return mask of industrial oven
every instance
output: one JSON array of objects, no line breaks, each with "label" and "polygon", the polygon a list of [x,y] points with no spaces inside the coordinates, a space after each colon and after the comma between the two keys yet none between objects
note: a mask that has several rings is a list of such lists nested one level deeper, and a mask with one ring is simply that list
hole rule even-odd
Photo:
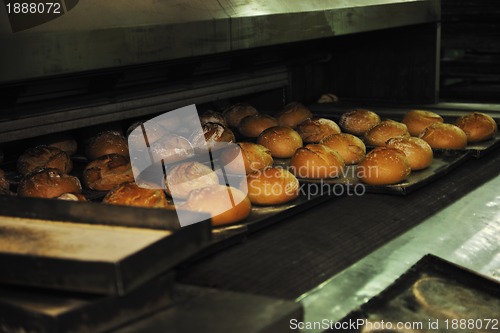
[{"label": "industrial oven", "polygon": [[[442,152],[437,168],[403,186],[373,187],[361,196],[328,194],[301,197],[290,204],[254,209],[245,221],[225,227],[211,227],[208,215],[200,214],[201,223],[181,228],[175,211],[104,205],[98,202],[103,197],[89,195],[90,203],[0,196],[0,307],[0,332],[99,332],[206,331],[281,332],[293,329],[290,324],[327,318],[337,321],[386,287],[424,254],[432,253],[453,259],[448,249],[472,238],[478,229],[485,230],[486,239],[498,245],[498,233],[486,228],[496,213],[488,211],[474,229],[464,217],[453,227],[432,228],[441,219],[459,219],[456,207],[462,199],[478,208],[488,197],[499,205],[491,191],[498,182],[498,136],[489,142],[457,153]],[[274,115],[288,102],[299,101],[309,106],[315,115],[337,120],[341,113],[356,107],[371,108],[384,117],[399,119],[409,110],[418,107],[433,110],[450,119],[471,111],[482,111],[500,119],[496,106],[439,103],[440,2],[436,0],[250,1],[77,1],[58,0],[60,11],[49,13],[43,2],[45,13],[14,13],[15,1],[5,1],[0,11],[0,161],[15,186],[20,177],[15,172],[15,162],[20,153],[46,135],[64,132],[81,137],[100,128],[126,129],[129,125],[193,103],[201,110],[220,110],[241,101]],[[465,252],[468,261],[451,260],[498,280],[498,248],[487,242]],[[317,104],[318,98],[324,93],[335,93],[340,99],[339,103]],[[427,239],[429,247],[417,247],[415,239]],[[498,297],[499,288],[493,283],[488,290]],[[438,259],[429,259],[433,266],[446,266]],[[87,162],[77,152],[75,165]],[[466,235],[447,243],[448,235]],[[366,292],[368,281],[376,287]]]}]

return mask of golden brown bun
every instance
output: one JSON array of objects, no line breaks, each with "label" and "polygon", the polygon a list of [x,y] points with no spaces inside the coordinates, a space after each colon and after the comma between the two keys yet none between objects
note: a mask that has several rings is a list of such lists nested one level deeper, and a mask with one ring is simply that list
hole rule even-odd
[{"label": "golden brown bun", "polygon": [[233,105],[224,111],[223,114],[225,120],[228,126],[235,128],[237,128],[244,117],[255,115],[259,112],[253,107],[247,104],[243,103],[239,103],[234,105]]},{"label": "golden brown bun", "polygon": [[278,114],[278,120],[279,126],[294,128],[299,124],[305,120],[314,116],[311,111],[302,104],[298,102],[292,102],[284,106],[283,110]]},{"label": "golden brown bun", "polygon": [[258,114],[256,115],[248,116],[242,119],[238,127],[239,132],[245,137],[252,138],[258,137],[262,132],[268,128],[278,126],[278,121],[273,117],[268,115],[262,114]]},{"label": "golden brown bun", "polygon": [[18,159],[17,166],[18,171],[23,175],[25,175],[38,169],[47,168],[53,168],[59,170],[64,173],[68,173],[71,171],[73,164],[67,153],[55,147],[45,146],[36,146],[38,147],[31,148],[25,151]]},{"label": "golden brown bun", "polygon": [[363,109],[357,109],[350,111],[343,114],[340,119],[339,124],[343,131],[352,134],[360,136],[365,134],[369,130],[381,122],[380,117],[375,113],[369,110]]},{"label": "golden brown bun", "polygon": [[112,154],[116,154],[121,155],[127,157],[129,156],[129,151],[127,141],[120,133],[113,131],[104,131],[93,137],[89,140],[85,150],[86,151],[86,155],[89,160],[94,160],[102,156]]},{"label": "golden brown bun", "polygon": [[196,151],[203,149],[203,150],[208,149],[214,150],[227,147],[226,143],[230,143],[235,142],[235,138],[234,134],[230,129],[219,124],[213,123],[208,123],[202,126],[202,131],[199,131],[192,134],[189,140]]},{"label": "golden brown bun", "polygon": [[10,182],[7,179],[5,175],[5,173],[1,168],[0,171],[0,190],[9,190],[10,186]]},{"label": "golden brown bun", "polygon": [[345,166],[343,159],[339,154],[325,145],[317,144],[309,144],[303,148],[299,148],[292,157],[290,163],[291,171],[296,177],[303,178],[321,179],[322,178],[334,178],[339,176],[342,172]]},{"label": "golden brown bun", "polygon": [[87,199],[82,194],[74,193],[64,193],[55,198],[59,200],[72,201],[87,201]]},{"label": "golden brown bun", "polygon": [[366,151],[366,147],[362,140],[355,136],[350,134],[344,133],[339,133],[327,137],[321,141],[321,145],[322,144],[327,146],[338,153],[342,158],[345,164],[349,165],[358,163],[365,158]]},{"label": "golden brown bun", "polygon": [[[145,145],[147,138],[147,142],[150,146],[155,142],[160,139],[164,136],[168,134],[168,131],[163,128],[163,127],[156,123],[149,122],[145,125],[144,122],[135,122],[127,128],[127,133],[128,141],[130,144],[130,148],[134,147],[134,144],[137,143],[137,146],[142,147]],[[146,134],[146,139],[144,136],[144,130]],[[143,126],[143,128],[140,127]]]},{"label": "golden brown bun", "polygon": [[461,117],[457,120],[455,125],[462,129],[465,133],[469,142],[478,142],[483,141],[489,139],[494,136],[497,131],[497,124],[493,118],[486,114],[477,112],[473,112]]},{"label": "golden brown bun", "polygon": [[187,139],[183,137],[174,134],[170,134],[163,137],[158,140],[151,145],[150,148],[151,153],[155,162],[159,162],[162,160],[166,163],[170,163],[180,161],[192,156],[194,152],[193,148]]},{"label": "golden brown bun", "polygon": [[318,100],[317,99],[317,103],[321,104],[328,103],[334,103],[338,102],[339,99],[335,94],[329,93],[325,94],[322,94]]},{"label": "golden brown bun", "polygon": [[134,182],[127,182],[129,183],[124,183],[116,187],[108,193],[103,200],[103,203],[121,205],[156,208],[164,208],[168,206],[167,200],[163,190],[155,189],[148,189],[137,186]]},{"label": "golden brown bun", "polygon": [[226,122],[222,113],[211,110],[208,110],[199,116],[199,119],[202,126],[208,123],[216,123],[226,127],[228,126]]},{"label": "golden brown bun", "polygon": [[174,167],[167,173],[166,186],[166,193],[172,197],[182,199],[188,197],[189,193],[194,190],[204,187],[214,185],[219,183],[217,174],[209,167],[198,162],[185,162]]},{"label": "golden brown bun", "polygon": [[410,135],[407,128],[405,124],[401,123],[391,120],[384,120],[377,125],[370,129],[365,135],[364,139],[366,144],[372,146],[380,147],[385,145],[388,140],[395,137],[409,137]]},{"label": "golden brown bun", "polygon": [[245,188],[248,189],[248,197],[253,204],[264,205],[275,205],[288,202],[297,198],[299,194],[299,182],[293,174],[282,168],[268,168],[249,174],[242,182],[241,188]]},{"label": "golden brown bun", "polygon": [[433,153],[432,149],[428,143],[422,139],[415,137],[398,137],[396,138],[392,138],[387,141],[386,147],[391,148],[398,149],[402,151],[406,156],[410,164],[410,166],[413,171],[417,170],[421,170],[426,168],[432,163],[433,157]]},{"label": "golden brown bun", "polygon": [[123,156],[115,154],[103,156],[89,163],[84,169],[82,179],[85,186],[90,189],[101,191],[108,191],[112,189],[116,186],[126,182],[130,182],[134,180],[131,165],[129,159]]},{"label": "golden brown bun", "polygon": [[212,217],[211,219],[212,225],[217,226],[229,224],[244,220],[249,214],[251,210],[251,203],[247,196],[241,191],[235,188],[223,185],[215,185],[191,191],[185,204],[180,208],[192,211],[201,212],[206,212],[210,213]]},{"label": "golden brown bun", "polygon": [[18,195],[25,197],[54,198],[66,193],[80,193],[82,189],[78,178],[65,174],[56,169],[52,169],[40,169],[25,176],[20,182],[18,188]]},{"label": "golden brown bun", "polygon": [[288,158],[292,156],[298,148],[302,147],[303,143],[301,138],[299,134],[294,130],[288,127],[277,126],[266,129],[257,139],[257,143],[267,148],[271,151],[271,156],[278,158]]},{"label": "golden brown bun", "polygon": [[423,130],[419,137],[427,142],[432,148],[449,149],[462,149],[466,147],[467,143],[467,137],[464,131],[458,127],[454,125],[445,123],[436,123],[431,125]]},{"label": "golden brown bun", "polygon": [[52,134],[48,136],[44,137],[40,139],[39,144],[58,148],[67,153],[70,157],[76,153],[78,147],[75,138],[71,134],[67,133],[58,133],[56,134]]},{"label": "golden brown bun", "polygon": [[397,149],[384,147],[378,147],[367,154],[365,159],[358,164],[356,173],[359,179],[363,182],[370,185],[387,185],[400,183],[410,175],[411,171],[410,165],[408,160],[403,152]]},{"label": "golden brown bun", "polygon": [[314,143],[319,142],[326,137],[330,135],[337,134],[341,132],[340,127],[333,121],[329,119],[321,118],[313,118],[311,119],[307,119],[298,125],[296,130],[299,134],[304,142],[310,143]]},{"label": "golden brown bun", "polygon": [[[243,171],[246,174],[263,169],[273,164],[273,159],[270,150],[263,146],[258,144],[246,142],[241,142],[234,146],[229,147],[222,152],[221,157],[221,161],[224,166],[226,171],[233,174],[241,174]],[[237,158],[240,153],[241,151],[241,158]]]},{"label": "golden brown bun", "polygon": [[409,132],[411,136],[417,136],[427,127],[435,123],[443,123],[443,118],[439,115],[433,112],[422,110],[411,110],[405,115],[402,121],[407,127]]}]

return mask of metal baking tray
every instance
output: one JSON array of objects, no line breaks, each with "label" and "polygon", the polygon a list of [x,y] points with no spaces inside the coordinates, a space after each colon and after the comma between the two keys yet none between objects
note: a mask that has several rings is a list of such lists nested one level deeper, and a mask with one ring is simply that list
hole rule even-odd
[{"label": "metal baking tray", "polygon": [[116,333],[135,333],[172,332],[176,333],[183,332],[223,333],[227,332],[242,333],[271,333],[290,332],[290,319],[302,321],[304,313],[301,303],[290,300],[280,299],[259,295],[180,284],[176,284],[174,288],[175,306],[169,307],[143,319],[111,332]]},{"label": "metal baking tray", "polygon": [[30,288],[8,287],[0,286],[0,331],[4,333],[35,332],[42,333],[93,332],[97,333],[107,331],[165,308],[173,302],[172,294],[173,290],[174,272],[170,272],[152,280],[129,293],[123,296],[104,296],[62,292],[47,291]]},{"label": "metal baking tray", "polygon": [[[356,176],[356,165],[347,166],[343,173],[339,178],[323,179],[307,179],[299,178],[299,182],[306,183],[315,184],[319,186],[330,186],[334,187],[333,191],[347,191],[343,189],[337,190],[335,187],[339,186],[350,187],[352,193],[356,186],[363,185],[363,191],[371,193],[380,193],[406,195],[430,183],[436,179],[443,176],[469,158],[469,152],[465,151],[442,150],[440,151],[434,151],[434,158],[430,166],[425,169],[417,171],[413,171],[407,179],[400,183],[392,185],[370,185],[362,183]],[[291,160],[287,159],[285,160],[277,160],[277,164],[286,168]]]},{"label": "metal baking tray", "polygon": [[[315,115],[338,121],[343,113],[356,108],[365,108],[375,112],[384,119],[392,119],[397,121],[401,121],[404,115],[413,108],[409,107],[397,107],[395,106],[387,107],[364,105],[358,105],[349,103],[348,105],[324,104],[316,104],[308,106]],[[500,132],[497,132],[493,138],[485,141],[467,145],[465,148],[457,151],[465,151],[469,152],[471,156],[478,158],[483,156],[499,146],[500,146]],[[455,115],[450,115],[452,111],[444,111],[440,109],[435,109],[431,107],[426,107],[425,110],[432,111],[440,114],[447,123],[453,123],[459,117]],[[500,118],[493,116],[498,125],[500,122]],[[470,109],[466,112],[459,110],[463,114],[475,111]],[[441,149],[432,149],[435,151],[448,151]],[[479,112],[483,112],[485,111],[477,110]]]},{"label": "metal baking tray", "polygon": [[[364,331],[362,327],[351,328],[342,332],[376,332],[367,330],[366,319],[374,325],[380,325],[383,319],[387,330],[389,324],[393,325],[393,329],[388,332],[434,332],[438,333],[451,332],[497,332],[500,328],[500,283],[489,278],[430,254],[421,259],[387,288],[340,321],[344,323],[358,323],[366,326]],[[469,318],[461,318],[461,316],[453,316],[454,312],[444,312],[448,310],[445,305],[440,305],[450,300],[440,299],[438,304],[427,307],[417,301],[412,290],[413,285],[418,281],[427,278],[436,278],[450,286],[455,286],[469,290],[485,305],[485,300],[490,307],[484,313],[468,314]],[[451,328],[454,322],[459,325],[461,319],[466,321],[470,319],[475,320],[470,328]],[[410,324],[405,330],[395,330],[397,323]],[[474,300],[469,298],[459,306],[467,308]],[[437,284],[434,291],[439,293],[442,286]],[[490,329],[485,329],[487,321]],[[477,329],[480,324],[483,329]],[[365,320],[364,325],[360,320]]]},{"label": "metal baking tray", "polygon": [[239,223],[231,225],[213,228],[213,240],[211,250],[218,249],[243,240],[247,235],[255,232],[270,226],[296,214],[328,200],[334,200],[335,195],[330,187],[323,188],[321,193],[317,193],[310,195],[305,194],[310,184],[301,184],[301,189],[302,193],[294,200],[280,205],[264,206],[253,205],[250,215],[243,221]]},{"label": "metal baking tray", "polygon": [[175,266],[208,245],[211,238],[211,228],[208,215],[200,214],[201,222],[181,228],[175,211],[106,205],[88,202],[71,202],[47,199],[20,198],[8,196],[0,196],[0,283],[112,295],[122,295]]}]

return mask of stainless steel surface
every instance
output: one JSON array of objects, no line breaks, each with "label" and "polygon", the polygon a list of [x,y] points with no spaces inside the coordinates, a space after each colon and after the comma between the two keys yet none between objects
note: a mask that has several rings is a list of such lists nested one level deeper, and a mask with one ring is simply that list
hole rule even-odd
[{"label": "stainless steel surface", "polygon": [[[427,253],[431,253],[444,259],[463,266],[500,282],[500,192],[500,176],[497,177],[465,196],[414,228],[397,238],[311,291],[298,298],[305,308],[305,321],[320,321],[324,319],[337,321],[354,309],[382,291]],[[319,332],[312,329],[310,332]]]},{"label": "stainless steel surface", "polygon": [[315,0],[311,1],[227,0],[220,0],[221,4],[231,18],[231,49],[237,49],[314,39],[396,27],[436,21],[440,18],[440,1],[360,0],[347,0],[335,1]]},{"label": "stainless steel surface", "polygon": [[282,88],[289,84],[288,73],[283,65],[279,67],[256,70],[251,73],[232,73],[228,76],[199,80],[195,82],[177,84],[164,89],[164,87],[151,89],[146,92],[127,92],[119,95],[115,94],[112,98],[102,98],[98,101],[90,100],[81,100],[76,106],[72,105],[52,106],[43,113],[37,105],[22,111],[29,113],[30,117],[21,117],[0,122],[0,142],[9,142],[31,137],[74,129],[109,122],[138,117],[145,117],[188,105],[205,103],[220,99],[227,99],[248,94]]},{"label": "stainless steel surface", "polygon": [[5,6],[0,7],[0,41],[2,48],[0,55],[0,83],[10,82],[71,73],[212,54],[248,48],[342,35],[360,32],[438,21],[440,17],[440,0],[321,0],[303,2],[280,0],[265,1],[231,0],[210,0],[136,1],[128,0],[110,1],[86,0],[78,2],[75,7],[56,19],[23,31],[13,33],[10,27]]}]

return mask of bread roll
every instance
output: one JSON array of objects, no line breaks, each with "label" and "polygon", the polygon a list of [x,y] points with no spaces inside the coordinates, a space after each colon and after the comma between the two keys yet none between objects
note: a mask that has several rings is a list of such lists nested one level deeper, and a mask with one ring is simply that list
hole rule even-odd
[{"label": "bread roll", "polygon": [[127,141],[120,133],[113,131],[104,131],[91,138],[88,142],[85,149],[87,158],[90,160],[94,160],[102,156],[112,154],[116,154],[121,155],[125,157],[129,157],[129,151]]},{"label": "bread roll", "polygon": [[18,195],[24,197],[53,198],[57,197],[65,193],[80,193],[82,189],[78,178],[65,174],[56,169],[49,168],[47,169],[39,169],[23,177],[18,186]]},{"label": "bread roll", "polygon": [[328,103],[334,103],[338,102],[339,99],[335,94],[329,93],[325,94],[322,94],[318,100],[317,99],[317,103],[321,104]]},{"label": "bread roll", "polygon": [[362,140],[355,136],[350,134],[344,133],[339,133],[326,137],[320,143],[327,146],[338,153],[342,158],[346,165],[356,164],[363,160],[365,156],[366,152],[366,147]]},{"label": "bread roll", "polygon": [[305,120],[314,116],[311,111],[302,104],[298,102],[292,102],[284,106],[283,110],[277,115],[279,126],[294,128],[299,124]]},{"label": "bread roll", "polygon": [[386,147],[391,148],[398,149],[402,151],[406,156],[409,162],[412,171],[421,170],[426,168],[432,163],[433,157],[433,153],[432,149],[428,143],[422,139],[414,137],[398,137],[396,138],[392,138],[387,141]]},{"label": "bread roll", "polygon": [[447,149],[462,149],[466,147],[467,143],[467,137],[464,131],[458,127],[454,125],[445,123],[434,123],[428,127],[423,130],[419,137],[426,141],[432,148]]},{"label": "bread roll", "polygon": [[241,188],[248,189],[248,197],[253,204],[262,205],[274,205],[286,203],[297,198],[299,194],[299,182],[293,174],[282,168],[271,167],[249,174],[246,179],[244,179]]},{"label": "bread roll", "polygon": [[247,196],[241,191],[235,188],[223,185],[215,185],[198,189],[191,191],[185,204],[180,207],[183,209],[198,212],[210,212],[212,225],[217,226],[229,224],[244,220],[250,214],[251,208],[251,203]]},{"label": "bread roll", "polygon": [[387,185],[399,183],[406,179],[410,175],[411,171],[410,165],[408,160],[403,152],[397,149],[384,147],[378,147],[367,154],[365,159],[358,164],[356,172],[359,179],[364,183],[371,185]]},{"label": "bread roll", "polygon": [[312,143],[320,142],[321,140],[330,135],[337,134],[341,132],[340,128],[333,120],[322,118],[311,118],[305,120],[297,126],[297,131],[302,138],[303,142]]},{"label": "bread roll", "polygon": [[150,150],[153,157],[154,162],[159,162],[163,160],[164,163],[171,163],[183,160],[194,155],[194,151],[192,146],[186,138],[174,134],[170,134],[162,137],[150,146]]},{"label": "bread roll", "polygon": [[221,125],[225,127],[227,127],[227,123],[224,118],[223,114],[212,110],[208,110],[201,114],[199,117],[200,122],[202,126],[208,123],[216,123]]},{"label": "bread roll", "polygon": [[163,190],[155,189],[148,189],[137,186],[134,182],[127,182],[129,183],[124,183],[116,187],[108,193],[103,200],[103,203],[120,205],[155,208],[164,208],[168,206],[167,200]]},{"label": "bread roll", "polygon": [[273,157],[280,158],[288,158],[292,156],[298,148],[302,147],[303,143],[301,138],[299,134],[294,130],[288,127],[276,126],[278,127],[272,127],[267,129],[261,133],[256,142],[270,150]]},{"label": "bread roll", "polygon": [[470,143],[483,141],[489,139],[494,136],[497,131],[497,125],[494,119],[488,115],[484,113],[477,112],[473,112],[459,118],[456,122],[456,126],[463,130],[467,137],[468,142]]},{"label": "bread roll", "polygon": [[55,147],[45,146],[36,146],[38,147],[31,148],[25,151],[18,159],[17,168],[22,175],[25,175],[38,169],[45,168],[53,168],[59,170],[63,173],[69,173],[72,169],[73,164],[67,153]]},{"label": "bread roll", "polygon": [[116,186],[126,182],[130,182],[134,180],[131,165],[129,159],[121,155],[113,154],[109,154],[101,157],[89,163],[84,169],[82,179],[85,186],[90,189],[101,191],[108,191],[112,189]]},{"label": "bread roll", "polygon": [[199,131],[192,134],[189,140],[196,151],[215,150],[227,147],[227,143],[235,142],[235,138],[234,134],[230,129],[219,124],[213,123],[208,123],[202,126],[202,131]]},{"label": "bread roll", "polygon": [[325,145],[317,144],[309,144],[303,148],[299,148],[292,157],[290,163],[291,171],[296,177],[303,178],[321,179],[322,178],[335,178],[342,174],[342,172],[345,166],[343,159],[339,154]]},{"label": "bread roll", "polygon": [[384,146],[389,139],[396,137],[409,137],[410,135],[407,128],[405,124],[401,123],[391,120],[384,120],[377,125],[370,129],[365,135],[364,139],[366,144],[368,145],[377,147]]},{"label": "bread roll", "polygon": [[219,182],[217,174],[209,167],[198,162],[184,162],[174,167],[167,172],[166,185],[166,190],[167,194],[174,198],[182,199],[187,198],[190,192],[200,188],[218,184]]},{"label": "bread roll", "polygon": [[[246,174],[263,169],[273,165],[273,159],[270,150],[263,146],[258,144],[246,142],[241,142],[236,145],[229,147],[223,151],[220,158],[226,172],[234,174],[241,174],[244,172]],[[241,158],[238,157],[241,152]]]},{"label": "bread roll", "polygon": [[[149,121],[147,122],[136,122],[129,126],[127,130],[127,135],[129,144],[131,148],[135,146],[142,146],[146,145],[146,138],[147,140],[147,144],[151,145],[158,140],[170,133],[157,123]],[[146,137],[143,136],[145,132]],[[133,144],[136,143],[136,145]]]},{"label": "bread roll", "polygon": [[67,133],[55,133],[57,134],[52,134],[48,136],[41,138],[38,142],[39,145],[44,145],[48,146],[55,147],[65,152],[70,156],[74,155],[76,152],[78,147],[77,143],[75,139],[71,134]]},{"label": "bread roll", "polygon": [[0,190],[9,190],[10,186],[10,182],[7,179],[5,175],[5,173],[1,168],[0,171]]},{"label": "bread roll", "polygon": [[55,198],[59,200],[72,201],[87,201],[87,199],[82,194],[74,193],[64,193]]},{"label": "bread roll", "polygon": [[350,111],[343,114],[340,119],[339,124],[343,131],[352,134],[360,136],[365,134],[369,130],[381,122],[380,117],[375,113],[369,110],[363,109],[357,109]]},{"label": "bread roll", "polygon": [[439,115],[433,112],[421,110],[410,110],[404,117],[402,121],[407,127],[409,132],[413,136],[417,136],[427,127],[435,123],[443,123],[443,118]]},{"label": "bread roll", "polygon": [[223,114],[225,120],[228,126],[235,128],[237,128],[244,117],[255,115],[259,112],[253,107],[247,104],[243,103],[239,103],[233,105],[224,111]]},{"label": "bread roll", "polygon": [[278,126],[278,121],[273,117],[268,115],[262,114],[258,114],[256,115],[248,116],[242,119],[238,127],[239,132],[245,137],[252,138],[258,137],[262,132],[268,128]]}]

